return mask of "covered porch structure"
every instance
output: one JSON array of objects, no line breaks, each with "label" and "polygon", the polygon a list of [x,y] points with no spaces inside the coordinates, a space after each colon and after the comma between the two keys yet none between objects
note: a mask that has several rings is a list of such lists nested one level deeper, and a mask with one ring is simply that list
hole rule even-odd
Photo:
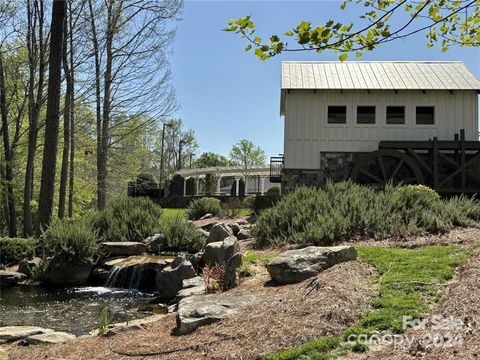
[{"label": "covered porch structure", "polygon": [[179,170],[174,174],[181,176],[183,180],[183,196],[189,196],[193,195],[202,196],[208,195],[223,196],[240,196],[252,194],[258,194],[263,195],[267,190],[275,185],[270,182],[270,167],[258,167],[245,169],[241,167],[208,167],[210,168],[187,169]]}]

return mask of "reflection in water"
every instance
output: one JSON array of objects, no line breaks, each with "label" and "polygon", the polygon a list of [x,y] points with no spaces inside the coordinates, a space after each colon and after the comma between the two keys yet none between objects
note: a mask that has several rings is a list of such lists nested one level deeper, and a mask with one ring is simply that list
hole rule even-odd
[{"label": "reflection in water", "polygon": [[114,289],[103,287],[89,287],[58,289],[52,289],[39,286],[23,286],[4,289],[0,289],[0,326],[19,325],[34,325],[61,331],[66,331],[79,335],[86,334],[91,330],[99,327],[100,312],[105,305],[109,307],[109,323],[121,322],[147,316],[150,313],[140,312],[136,309],[147,302],[153,295],[132,290]]}]

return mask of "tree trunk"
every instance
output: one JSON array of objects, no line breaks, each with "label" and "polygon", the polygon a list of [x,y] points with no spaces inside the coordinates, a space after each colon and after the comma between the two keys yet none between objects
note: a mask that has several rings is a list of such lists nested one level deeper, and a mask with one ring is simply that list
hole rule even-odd
[{"label": "tree trunk", "polygon": [[[64,138],[62,158],[61,174],[59,192],[58,217],[62,220],[65,216],[66,193],[68,177],[70,142],[70,126],[72,110],[71,109],[72,88],[73,86],[68,59],[68,47],[67,34],[73,30],[67,28],[67,18],[66,16],[64,24],[63,53],[62,60],[66,83],[66,87],[63,122],[64,120]],[[69,16],[73,16],[70,13]]]},{"label": "tree trunk", "polygon": [[3,50],[0,46],[0,113],[2,124],[2,134],[4,147],[5,169],[5,177],[4,175],[5,182],[7,206],[9,211],[8,226],[8,232],[10,237],[16,237],[17,235],[16,213],[15,206],[15,200],[13,192],[13,183],[12,154],[10,145],[8,121],[8,115],[6,95],[6,87],[4,75],[3,56]]},{"label": "tree trunk", "polygon": [[[75,157],[75,110],[75,86],[74,63],[73,36],[73,23],[72,16],[70,16],[69,21],[69,26],[70,30],[69,34],[70,48],[70,58],[69,56],[70,64],[70,70],[71,80],[72,86],[70,96],[71,96],[70,105],[70,156],[69,179],[69,185],[68,208],[68,217],[73,217],[74,188],[74,173],[75,167],[74,163]],[[72,4],[73,3],[69,2],[69,9],[71,15],[72,13]]]},{"label": "tree trunk", "polygon": [[[33,35],[35,31],[32,11],[29,0],[27,2],[28,27],[27,36],[27,42],[29,65],[29,92],[28,96],[29,106],[29,118],[28,139],[27,160],[25,176],[23,203],[23,211],[24,215],[23,226],[23,236],[28,237],[33,235],[33,225],[31,209],[31,202],[33,195],[34,167],[36,152],[38,133],[38,121],[43,100],[43,93],[45,76],[45,46],[43,33],[44,15],[44,4],[42,0],[35,8],[37,12],[35,14],[38,18],[38,45],[36,45]],[[34,93],[35,89],[35,68],[38,60],[38,80],[36,98]],[[37,59],[35,58],[36,52],[35,46],[38,46],[39,51]]]},{"label": "tree trunk", "polygon": [[50,224],[53,208],[56,163],[58,142],[61,78],[62,56],[64,25],[64,21],[66,9],[66,3],[61,0],[53,1],[52,10],[52,16],[50,36],[49,67],[48,87],[47,110],[45,125],[45,136],[43,156],[39,206],[38,219],[36,230],[37,237],[41,235],[42,230]]},{"label": "tree trunk", "polygon": [[95,20],[95,16],[92,4],[92,0],[89,0],[90,21],[91,25],[93,47],[95,63],[95,85],[96,107],[96,146],[97,168],[97,208],[100,209],[105,206],[105,184],[104,177],[102,173],[103,166],[102,135],[102,125],[101,102],[101,88],[100,79],[101,75],[100,68],[100,59],[98,39],[97,34]]}]

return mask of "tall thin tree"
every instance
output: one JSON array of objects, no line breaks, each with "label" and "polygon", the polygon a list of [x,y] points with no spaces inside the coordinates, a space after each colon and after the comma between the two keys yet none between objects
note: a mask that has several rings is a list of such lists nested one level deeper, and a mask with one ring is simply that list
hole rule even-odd
[{"label": "tall thin tree", "polygon": [[50,35],[49,70],[48,87],[47,110],[45,124],[45,136],[43,156],[39,205],[38,220],[36,231],[36,235],[40,236],[43,229],[49,225],[51,220],[54,203],[55,177],[58,143],[60,100],[62,59],[64,28],[64,21],[66,14],[66,2],[62,0],[55,0],[52,6],[52,17]]}]

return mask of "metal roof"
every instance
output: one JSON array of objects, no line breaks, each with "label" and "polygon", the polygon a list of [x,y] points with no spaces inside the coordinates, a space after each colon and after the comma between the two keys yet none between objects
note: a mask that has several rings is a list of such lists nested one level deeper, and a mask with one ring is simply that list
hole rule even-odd
[{"label": "metal roof", "polygon": [[370,62],[363,61],[359,62],[282,62],[282,90],[293,89],[357,89],[380,90],[386,89],[399,90],[480,90],[480,80],[467,68],[463,62],[405,62],[400,61],[386,62]]}]

